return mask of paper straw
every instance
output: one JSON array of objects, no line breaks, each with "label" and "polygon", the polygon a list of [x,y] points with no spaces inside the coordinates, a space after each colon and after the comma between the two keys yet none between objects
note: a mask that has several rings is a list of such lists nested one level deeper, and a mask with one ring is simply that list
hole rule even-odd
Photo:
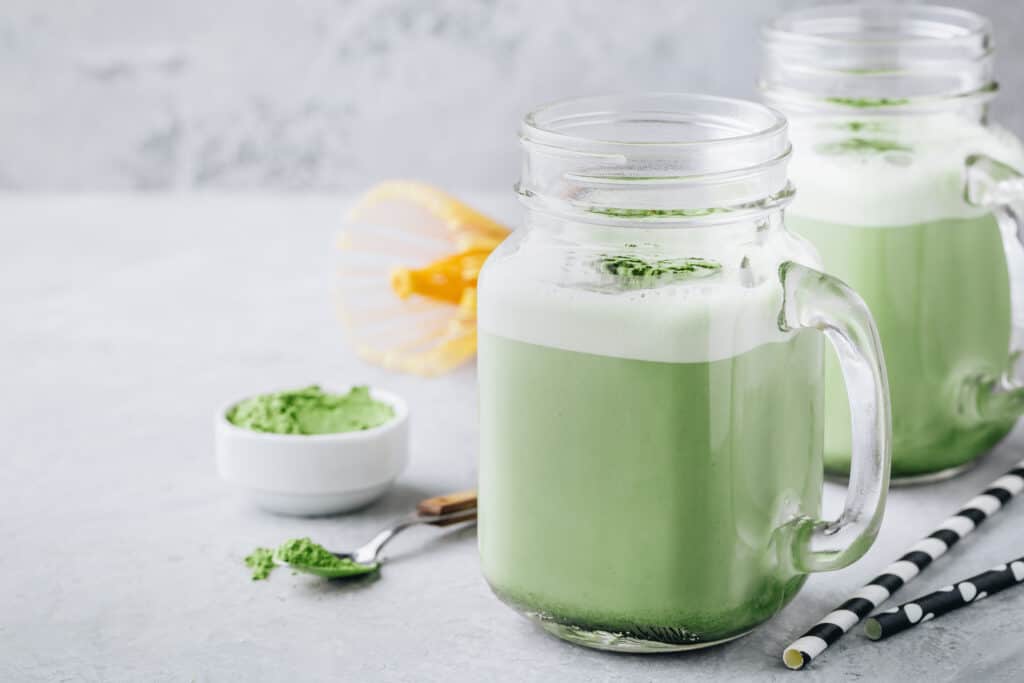
[{"label": "paper straw", "polygon": [[961,581],[869,618],[865,623],[865,634],[873,640],[881,640],[983,599],[1024,582],[1024,556],[994,567],[990,570]]},{"label": "paper straw", "polygon": [[980,494],[970,500],[954,515],[941,524],[938,529],[922,540],[849,599],[827,615],[787,648],[783,654],[783,661],[788,668],[795,670],[803,668],[885,601],[902,586],[911,581],[934,561],[984,521],[1024,488],[1024,459],[1012,469],[994,482]]}]

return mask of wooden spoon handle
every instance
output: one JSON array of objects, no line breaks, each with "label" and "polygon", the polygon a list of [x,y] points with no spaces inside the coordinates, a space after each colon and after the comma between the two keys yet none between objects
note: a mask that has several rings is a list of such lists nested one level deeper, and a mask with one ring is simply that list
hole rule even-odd
[{"label": "wooden spoon handle", "polygon": [[459,512],[466,512],[466,516],[451,520],[447,520],[431,523],[437,526],[441,526],[476,519],[475,512],[477,505],[477,495],[475,490],[465,491],[438,496],[423,500],[417,506],[418,514],[426,516],[436,516]]}]

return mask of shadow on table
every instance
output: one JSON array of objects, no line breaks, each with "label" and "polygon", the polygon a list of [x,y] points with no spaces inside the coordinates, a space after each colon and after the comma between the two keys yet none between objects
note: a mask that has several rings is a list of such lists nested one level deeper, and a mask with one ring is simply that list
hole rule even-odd
[{"label": "shadow on table", "polygon": [[396,483],[389,492],[379,499],[366,507],[348,514],[358,514],[369,513],[375,516],[398,519],[414,511],[420,501],[438,494],[417,486],[413,486],[403,483]]},{"label": "shadow on table", "polygon": [[311,581],[301,583],[301,589],[307,592],[315,594],[329,594],[333,595],[358,591],[370,588],[381,579],[380,570],[373,573],[354,577]]},{"label": "shadow on table", "polygon": [[419,537],[419,542],[396,545],[392,550],[391,546],[386,558],[388,564],[396,564],[442,550],[443,548],[461,544],[476,543],[476,526],[475,522],[436,528],[425,526],[430,535],[426,537]]}]

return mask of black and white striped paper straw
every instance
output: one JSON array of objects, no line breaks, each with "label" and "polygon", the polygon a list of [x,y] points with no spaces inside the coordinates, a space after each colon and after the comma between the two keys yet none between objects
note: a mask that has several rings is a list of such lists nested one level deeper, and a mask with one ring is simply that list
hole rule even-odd
[{"label": "black and white striped paper straw", "polygon": [[992,569],[868,618],[865,624],[865,634],[873,640],[881,640],[985,598],[1024,582],[1024,556],[997,566]]},{"label": "black and white striped paper straw", "polygon": [[941,524],[938,529],[912,547],[906,554],[890,565],[852,597],[827,615],[787,648],[783,654],[783,661],[788,668],[795,670],[802,669],[891,596],[894,592],[913,579],[939,557],[1021,491],[1024,487],[1024,459],[1010,471],[995,481],[980,494],[969,501],[954,515]]}]

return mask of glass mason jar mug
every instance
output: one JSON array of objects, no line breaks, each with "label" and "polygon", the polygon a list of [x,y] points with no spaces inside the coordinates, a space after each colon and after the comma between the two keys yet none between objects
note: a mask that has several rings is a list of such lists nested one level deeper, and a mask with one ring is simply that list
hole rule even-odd
[{"label": "glass mason jar mug", "polygon": [[[795,153],[790,175],[800,192],[787,212],[788,227],[815,243],[827,271],[843,279],[865,298],[880,331],[893,396],[893,479],[922,480],[955,474],[1005,436],[1024,409],[1024,254],[1020,220],[1024,190],[1024,150],[1016,138],[988,121],[988,105],[996,90],[992,77],[993,50],[989,22],[971,12],[927,6],[840,6],[804,10],[785,15],[765,28],[761,85],[765,98],[789,117]],[[829,472],[846,473],[850,460],[849,421],[839,368],[831,360],[827,366],[825,461]]]},{"label": "glass mason jar mug", "polygon": [[[526,222],[490,256],[480,276],[478,297],[480,420],[481,436],[479,538],[483,573],[497,596],[556,635],[591,647],[638,652],[699,648],[742,635],[780,610],[800,588],[808,572],[840,568],[859,558],[871,545],[880,523],[889,471],[889,410],[886,380],[874,324],[860,298],[839,281],[818,271],[814,249],[785,230],[781,214],[792,193],[785,174],[790,150],[785,119],[769,108],[743,101],[688,95],[653,95],[572,99],[528,114],[520,130],[525,153],[518,191],[527,208]],[[819,521],[823,468],[823,345],[819,330],[832,341],[847,375],[853,413],[853,468],[845,509],[837,521]]]}]

